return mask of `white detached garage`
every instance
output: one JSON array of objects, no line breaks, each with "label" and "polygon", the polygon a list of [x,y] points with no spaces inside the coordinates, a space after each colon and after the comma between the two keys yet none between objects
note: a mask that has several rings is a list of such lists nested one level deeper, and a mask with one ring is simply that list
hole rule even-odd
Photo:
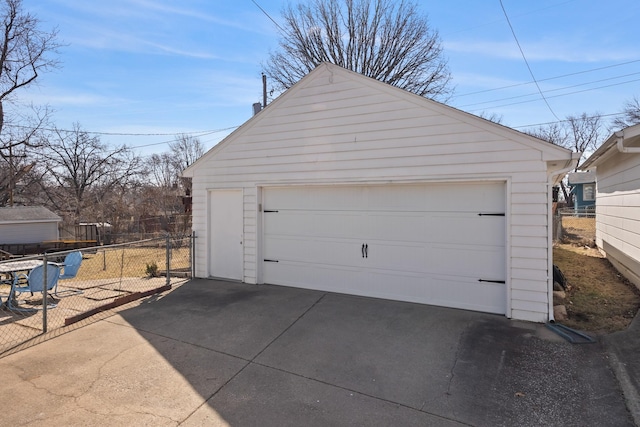
[{"label": "white detached garage", "polygon": [[193,178],[193,227],[196,234],[195,277],[217,277],[252,283],[266,283],[460,308],[502,314],[513,318],[543,322],[552,315],[552,285],[550,191],[555,178],[576,163],[572,152],[463,112],[332,65],[325,62],[193,164],[184,174]]}]

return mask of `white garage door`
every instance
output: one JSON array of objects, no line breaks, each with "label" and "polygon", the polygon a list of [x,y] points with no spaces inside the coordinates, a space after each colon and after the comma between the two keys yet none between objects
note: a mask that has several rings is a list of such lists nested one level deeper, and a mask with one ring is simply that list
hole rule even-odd
[{"label": "white garage door", "polygon": [[263,281],[267,283],[475,310],[502,314],[506,312],[505,269],[505,183],[456,183],[452,184],[265,188],[263,194],[264,218]]}]

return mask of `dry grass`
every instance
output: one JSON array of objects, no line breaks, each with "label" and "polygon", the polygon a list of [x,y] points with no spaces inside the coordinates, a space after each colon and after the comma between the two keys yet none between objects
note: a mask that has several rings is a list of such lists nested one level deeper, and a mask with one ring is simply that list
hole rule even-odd
[{"label": "dry grass", "polygon": [[[147,264],[156,263],[159,272],[166,270],[166,252],[164,247],[124,247],[117,249],[99,250],[95,253],[83,253],[83,260],[82,265],[75,280],[90,280],[125,277],[147,277]],[[189,248],[173,249],[170,264],[171,270],[189,268]]]},{"label": "dry grass", "polygon": [[565,303],[569,318],[561,323],[573,328],[599,334],[625,329],[637,313],[640,306],[640,291],[622,276],[597,249],[593,248],[593,240],[590,236],[595,236],[595,220],[591,218],[573,218],[569,228],[562,222],[569,233],[565,234],[562,243],[554,247],[554,263],[561,269],[569,284]]}]

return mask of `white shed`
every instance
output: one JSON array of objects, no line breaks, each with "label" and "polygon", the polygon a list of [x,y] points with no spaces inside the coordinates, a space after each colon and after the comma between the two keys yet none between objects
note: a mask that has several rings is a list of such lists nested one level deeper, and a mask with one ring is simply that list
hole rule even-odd
[{"label": "white shed", "polygon": [[544,322],[552,316],[551,187],[557,175],[566,173],[577,159],[570,151],[431,100],[410,93],[325,62],[191,165],[183,174],[193,178],[193,228],[196,233],[195,276],[224,278],[255,284],[267,283],[497,313],[513,318]]},{"label": "white shed", "polygon": [[599,249],[606,253],[607,259],[626,277],[640,288],[640,123],[613,134],[582,164],[581,169],[596,169],[596,243]]},{"label": "white shed", "polygon": [[39,243],[50,240],[58,240],[59,236],[58,224],[63,220],[56,214],[42,206],[16,206],[0,208],[0,244],[28,244]]}]

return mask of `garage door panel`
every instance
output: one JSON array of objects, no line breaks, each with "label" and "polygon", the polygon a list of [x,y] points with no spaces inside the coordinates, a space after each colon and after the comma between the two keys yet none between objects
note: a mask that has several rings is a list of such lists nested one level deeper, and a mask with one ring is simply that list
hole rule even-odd
[{"label": "garage door panel", "polygon": [[[495,183],[466,183],[462,184],[440,183],[425,185],[406,185],[370,187],[367,193],[368,203],[368,209],[372,211],[408,211],[459,212],[490,212],[496,209],[502,209],[505,205],[505,198],[504,187]],[[464,194],[459,194],[462,187]]]},{"label": "garage door panel", "polygon": [[368,257],[363,260],[361,264],[364,268],[382,269],[401,273],[406,272],[425,274],[432,273],[444,275],[461,276],[477,279],[504,280],[504,248],[484,245],[471,246],[467,245],[442,244],[426,245],[392,243],[375,241],[367,244]]},{"label": "garage door panel", "polygon": [[304,237],[284,236],[273,236],[265,241],[264,250],[264,259],[277,260],[281,262],[288,261],[313,264],[331,264],[341,266],[357,266],[361,267],[361,243],[347,239],[328,239],[316,238],[312,240]]},{"label": "garage door panel", "polygon": [[277,212],[269,212],[265,214],[268,227],[264,231],[270,236],[309,236],[307,237],[361,238],[362,234],[362,222],[359,212],[350,211],[328,212],[292,211],[280,210]]},{"label": "garage door panel", "polygon": [[[380,298],[442,306],[500,314],[505,314],[506,298],[504,291],[504,285],[480,283],[469,278],[434,275],[419,275],[405,274],[399,275],[395,272],[374,270],[367,274],[364,280],[366,291],[363,295]],[[496,300],[502,301],[502,304],[496,304]]]},{"label": "garage door panel", "polygon": [[429,248],[426,257],[428,260],[427,272],[432,272],[440,274],[449,274],[453,276],[462,276],[479,279],[504,280],[505,263],[503,247],[489,246],[477,246],[445,245],[439,244]]},{"label": "garage door panel", "polygon": [[477,212],[469,213],[449,212],[445,213],[423,212],[401,213],[386,212],[382,213],[366,213],[364,218],[355,222],[354,226],[362,226],[356,222],[364,223],[366,227],[364,231],[359,233],[366,239],[415,242],[422,242],[426,241],[439,243],[480,244],[499,241],[504,242],[505,231],[504,224],[504,217],[496,216],[479,216]]},{"label": "garage door panel", "polygon": [[[288,261],[281,261],[276,263],[272,262],[268,262],[264,263],[264,275],[270,279],[266,283],[341,293],[346,293],[360,295],[360,285],[362,277],[360,268],[356,268],[342,267],[334,265],[303,263]],[[324,279],[321,282],[316,279],[320,277]]]},{"label": "garage door panel", "polygon": [[368,241],[367,246],[367,257],[361,260],[361,267],[369,269],[380,269],[394,271],[401,273],[405,272],[422,273],[425,271],[427,256],[427,249],[422,243],[402,242],[376,241]]},{"label": "garage door panel", "polygon": [[462,245],[483,245],[489,243],[505,242],[505,236],[504,217],[486,217],[475,214],[468,214],[464,215],[451,213],[446,216],[434,215],[430,216],[426,219],[427,223],[426,230],[428,240],[432,242],[443,243],[452,243]]},{"label": "garage door panel", "polygon": [[430,280],[437,285],[433,287],[433,292],[432,297],[434,302],[430,304],[500,314],[505,314],[506,310],[506,295],[503,284],[493,283],[479,282],[467,279],[453,278],[449,277],[433,276]]},{"label": "garage door panel", "polygon": [[365,228],[362,235],[365,240],[416,242],[423,242],[423,237],[427,231],[427,221],[423,212],[412,212],[403,213],[385,212],[371,213],[363,213],[361,223]]},{"label": "garage door panel", "polygon": [[265,209],[271,209],[297,210],[318,211],[351,210],[362,210],[366,203],[366,191],[367,187],[361,186],[337,186],[319,187],[278,187],[268,188],[268,197],[265,197]]}]

